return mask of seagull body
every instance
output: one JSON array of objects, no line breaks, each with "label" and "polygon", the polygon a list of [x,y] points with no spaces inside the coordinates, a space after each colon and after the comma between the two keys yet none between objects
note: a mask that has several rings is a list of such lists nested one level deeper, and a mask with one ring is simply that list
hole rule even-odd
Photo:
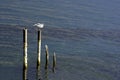
[{"label": "seagull body", "polygon": [[44,26],[44,24],[38,23],[37,23],[32,26],[35,26],[39,28],[43,28]]}]

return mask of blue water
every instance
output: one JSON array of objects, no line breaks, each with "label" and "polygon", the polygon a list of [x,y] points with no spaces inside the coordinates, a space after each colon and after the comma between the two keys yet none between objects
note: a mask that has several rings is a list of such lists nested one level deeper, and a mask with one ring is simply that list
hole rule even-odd
[{"label": "blue water", "polygon": [[[25,26],[28,30],[28,66],[29,64],[28,71],[28,76],[27,76],[29,80],[36,80],[36,70],[37,48],[37,29],[32,25],[35,23],[40,22],[45,24],[45,28],[42,31],[42,58],[41,73],[39,76],[43,80],[120,80],[120,26],[119,28],[120,22],[120,0],[99,0],[101,1],[93,0],[37,0],[4,0],[0,2],[0,80],[22,80],[22,72],[23,54],[22,31]],[[44,44],[48,44],[50,56],[50,61],[48,73],[44,70],[45,56],[45,51]],[[57,58],[57,66],[56,73],[52,73],[52,56],[54,52],[56,52]]]}]

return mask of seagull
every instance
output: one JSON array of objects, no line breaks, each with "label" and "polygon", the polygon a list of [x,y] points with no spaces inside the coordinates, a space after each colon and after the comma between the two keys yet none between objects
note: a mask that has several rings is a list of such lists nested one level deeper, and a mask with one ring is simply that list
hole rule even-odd
[{"label": "seagull", "polygon": [[37,23],[32,26],[35,26],[39,28],[43,28],[44,26],[44,24],[38,23]]}]

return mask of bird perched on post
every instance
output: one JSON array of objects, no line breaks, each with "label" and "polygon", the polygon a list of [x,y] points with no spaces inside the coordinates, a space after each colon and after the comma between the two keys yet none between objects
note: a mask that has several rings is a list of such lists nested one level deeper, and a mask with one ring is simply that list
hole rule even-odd
[{"label": "bird perched on post", "polygon": [[35,26],[41,29],[42,28],[44,27],[44,24],[38,23],[37,23],[32,26]]}]

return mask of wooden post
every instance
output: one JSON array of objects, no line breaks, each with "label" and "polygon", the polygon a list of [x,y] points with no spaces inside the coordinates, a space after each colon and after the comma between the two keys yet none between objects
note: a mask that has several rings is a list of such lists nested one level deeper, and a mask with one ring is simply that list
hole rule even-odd
[{"label": "wooden post", "polygon": [[24,69],[27,69],[28,65],[27,64],[27,29],[23,29],[23,53],[24,57],[23,66]]},{"label": "wooden post", "polygon": [[56,64],[56,55],[54,51],[53,58],[53,72],[55,72]]},{"label": "wooden post", "polygon": [[23,60],[23,80],[27,80],[27,66],[28,68],[27,59],[27,29],[25,29],[27,28],[23,29],[23,57],[24,55]]},{"label": "wooden post", "polygon": [[45,58],[46,60],[45,65],[45,69],[48,69],[49,57],[48,47],[49,46],[45,45],[45,51],[46,55]]},{"label": "wooden post", "polygon": [[38,55],[37,60],[37,67],[40,66],[41,58],[41,30],[38,30],[38,46],[37,51]]}]

